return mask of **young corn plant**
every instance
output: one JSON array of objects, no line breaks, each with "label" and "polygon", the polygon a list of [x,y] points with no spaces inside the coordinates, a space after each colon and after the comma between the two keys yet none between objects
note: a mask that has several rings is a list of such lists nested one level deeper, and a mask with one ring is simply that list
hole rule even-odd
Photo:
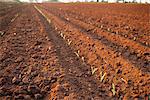
[{"label": "young corn plant", "polygon": [[123,78],[121,78],[122,81],[127,84],[128,82]]},{"label": "young corn plant", "polygon": [[81,58],[84,63],[85,61],[85,60],[83,56]]},{"label": "young corn plant", "polygon": [[63,37],[64,41],[66,38],[65,34]]},{"label": "young corn plant", "polygon": [[99,68],[95,68],[91,67],[92,75],[94,75],[94,74],[98,69]]},{"label": "young corn plant", "polygon": [[68,39],[67,42],[68,40],[68,44],[69,46],[72,42],[72,41]]},{"label": "young corn plant", "polygon": [[111,29],[109,28],[106,29],[108,30],[106,31],[111,32]]},{"label": "young corn plant", "polygon": [[13,22],[18,16],[18,14],[14,15],[16,16],[10,21]]},{"label": "young corn plant", "polygon": [[113,94],[113,97],[116,93],[116,91],[114,83],[112,83],[112,90],[111,90]]},{"label": "young corn plant", "polygon": [[[51,23],[51,20],[49,19],[46,20],[50,23]],[[55,27],[55,30],[57,30],[57,27]]]},{"label": "young corn plant", "polygon": [[63,33],[61,33],[60,36],[63,37]]},{"label": "young corn plant", "polygon": [[100,73],[100,82],[104,82],[103,81],[106,75],[106,71],[104,74],[101,72]]},{"label": "young corn plant", "polygon": [[4,32],[0,31],[0,36],[3,36],[4,34]]},{"label": "young corn plant", "polygon": [[79,58],[81,56],[76,52],[74,52],[77,57]]},{"label": "young corn plant", "polygon": [[69,40],[68,45],[71,45],[72,41],[70,41]]},{"label": "young corn plant", "polygon": [[[55,27],[55,31],[56,30],[59,28]],[[50,22],[51,22],[51,21],[50,20]]]},{"label": "young corn plant", "polygon": [[67,39],[67,43],[68,42],[71,40]]},{"label": "young corn plant", "polygon": [[79,54],[80,52],[78,49],[77,53]]}]

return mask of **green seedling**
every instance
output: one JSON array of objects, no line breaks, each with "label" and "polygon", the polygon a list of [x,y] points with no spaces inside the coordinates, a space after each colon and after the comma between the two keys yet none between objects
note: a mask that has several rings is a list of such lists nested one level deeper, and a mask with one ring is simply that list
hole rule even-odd
[{"label": "green seedling", "polygon": [[57,30],[58,29],[55,25],[55,30]]},{"label": "green seedling", "polygon": [[136,41],[136,37],[134,37],[133,40]]},{"label": "green seedling", "polygon": [[95,68],[91,67],[92,75],[94,75],[94,74],[98,69],[99,68]]},{"label": "green seedling", "polygon": [[80,57],[78,53],[76,52],[74,52],[78,58]]},{"label": "green seedling", "polygon": [[100,82],[102,82],[103,81],[106,74],[106,71],[102,76],[102,71],[100,74]]},{"label": "green seedling", "polygon": [[85,60],[83,56],[81,58],[84,63],[85,61]]},{"label": "green seedling", "polygon": [[14,15],[16,16],[10,21],[13,22],[18,16],[18,14]]},{"label": "green seedling", "polygon": [[68,44],[69,45],[73,42],[71,41],[69,41]]},{"label": "green seedling", "polygon": [[123,36],[127,38],[129,36],[125,35]]},{"label": "green seedling", "polygon": [[64,41],[66,38],[65,34],[63,37]]},{"label": "green seedling", "polygon": [[109,32],[112,30],[109,28],[106,30]]},{"label": "green seedling", "polygon": [[102,60],[106,63],[109,63],[104,59]]},{"label": "green seedling", "polygon": [[80,54],[79,56],[80,51],[79,50],[76,52],[74,52],[78,58],[80,58]]},{"label": "green seedling", "polygon": [[3,36],[4,34],[4,32],[0,31],[0,36]]},{"label": "green seedling", "polygon": [[117,32],[116,30],[116,34],[119,34],[118,30]]},{"label": "green seedling", "polygon": [[[51,23],[51,20],[49,19],[46,20],[50,23]],[[54,29],[57,30],[57,27]]]},{"label": "green seedling", "polygon": [[80,52],[78,49],[77,53],[79,54]]},{"label": "green seedling", "polygon": [[68,45],[70,45],[72,41],[71,42],[68,38],[67,42],[68,40]]},{"label": "green seedling", "polygon": [[128,82],[123,78],[120,79],[127,84]]},{"label": "green seedling", "polygon": [[71,19],[67,18],[65,19],[68,21]]},{"label": "green seedling", "polygon": [[11,18],[11,22],[12,22],[16,19],[14,17],[12,20]]},{"label": "green seedling", "polygon": [[113,94],[113,97],[116,93],[115,86],[113,82],[112,84],[112,90],[111,90]]},{"label": "green seedling", "polygon": [[63,37],[63,33],[61,33],[60,36]]}]

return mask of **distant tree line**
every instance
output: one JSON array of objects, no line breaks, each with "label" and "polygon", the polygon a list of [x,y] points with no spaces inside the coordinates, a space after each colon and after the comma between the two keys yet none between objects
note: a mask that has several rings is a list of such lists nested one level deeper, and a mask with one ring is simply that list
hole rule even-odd
[{"label": "distant tree line", "polygon": [[21,3],[21,1],[19,0],[13,0],[16,2]]},{"label": "distant tree line", "polygon": [[58,0],[47,0],[50,2],[58,2]]},{"label": "distant tree line", "polygon": [[[134,0],[130,1],[122,0],[116,0],[116,2],[118,2],[129,3],[127,2],[132,3],[130,2],[135,3],[138,1]],[[108,2],[110,0],[100,0],[102,1],[97,0],[97,2]],[[141,0],[140,1],[141,3]]]},{"label": "distant tree line", "polygon": [[[58,0],[43,0],[43,2],[58,2]],[[38,2],[38,0],[28,0],[31,2]]]}]

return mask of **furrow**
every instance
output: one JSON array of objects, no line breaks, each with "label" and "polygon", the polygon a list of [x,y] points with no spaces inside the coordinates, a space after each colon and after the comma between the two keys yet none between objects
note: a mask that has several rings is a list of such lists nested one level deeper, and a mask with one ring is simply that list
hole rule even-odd
[{"label": "furrow", "polygon": [[[150,49],[146,47],[142,47],[140,44],[136,44],[136,41],[134,44],[134,41],[129,41],[128,43],[128,39],[120,39],[120,37],[118,36],[113,35],[115,34],[110,34],[110,36],[108,32],[103,32],[103,31],[99,29],[94,27],[95,26],[90,25],[78,20],[76,20],[69,16],[65,16],[65,14],[61,14],[60,12],[61,15],[61,18],[66,21],[70,23],[71,24],[75,25],[74,26],[82,31],[95,40],[99,40],[100,41],[104,44],[108,46],[114,51],[126,59],[129,59],[132,64],[137,67],[138,67],[140,71],[141,70],[145,72],[150,72],[149,65],[149,58],[148,56],[150,55],[146,55],[149,50],[150,52]],[[59,16],[59,13],[56,14],[54,12],[52,13],[56,15]],[[141,68],[142,66],[142,69],[139,68]]]},{"label": "furrow", "polygon": [[[87,63],[89,62],[90,65],[93,65],[98,67],[95,62],[96,61],[89,61],[90,57],[89,55],[93,56],[93,54],[95,54],[99,55],[108,66],[103,66],[106,67],[112,67],[113,70],[115,70],[114,74],[116,75],[118,71],[119,70],[120,70],[122,75],[117,76],[117,78],[119,81],[122,77],[129,81],[131,80],[133,81],[133,85],[136,85],[136,83],[140,84],[141,80],[143,80],[145,81],[141,83],[144,84],[148,84],[150,80],[149,76],[150,75],[142,72],[132,64],[129,60],[125,59],[120,55],[119,55],[114,51],[110,48],[105,45],[99,41],[97,40],[95,40],[82,32],[82,30],[78,29],[68,22],[63,20],[57,16],[54,15],[47,10],[40,8],[43,13],[51,19],[53,23],[58,29],[59,30],[68,38],[72,41],[72,45],[76,50],[80,50],[81,55],[85,57]],[[148,91],[144,91],[144,88],[143,91],[140,93],[148,93]],[[132,78],[132,79],[129,78],[132,76],[136,77],[136,79]],[[129,86],[128,88],[134,91],[132,88],[132,87]],[[148,87],[150,86],[146,85],[147,88],[150,88]]]}]

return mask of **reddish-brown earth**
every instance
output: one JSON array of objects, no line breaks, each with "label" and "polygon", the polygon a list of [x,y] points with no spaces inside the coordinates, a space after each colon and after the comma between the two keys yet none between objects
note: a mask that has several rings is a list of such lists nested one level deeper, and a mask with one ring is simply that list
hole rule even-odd
[{"label": "reddish-brown earth", "polygon": [[122,100],[143,99],[147,100],[150,99],[150,44],[150,22],[149,9],[150,5],[138,4],[62,4],[58,3],[48,4],[1,4],[2,6],[0,9],[0,99],[5,100],[23,99],[28,100],[41,100],[45,99],[52,100],[104,100],[102,99],[111,100]]}]

